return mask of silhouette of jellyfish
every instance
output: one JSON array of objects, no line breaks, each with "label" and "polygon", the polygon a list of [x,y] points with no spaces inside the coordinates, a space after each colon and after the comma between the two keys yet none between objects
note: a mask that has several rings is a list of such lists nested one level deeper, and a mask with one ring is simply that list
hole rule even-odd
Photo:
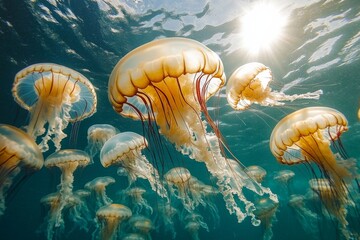
[{"label": "silhouette of jellyfish", "polygon": [[209,231],[209,229],[207,225],[203,220],[203,217],[200,215],[196,213],[191,213],[187,215],[186,215],[183,222],[185,222],[185,230],[188,231],[191,236],[191,239],[196,240],[200,240],[199,235],[199,231],[201,227],[207,231]]},{"label": "silhouette of jellyfish", "polygon": [[[237,198],[242,202],[245,198],[242,192],[245,183],[234,180],[235,185],[231,186],[227,183],[235,177],[229,168],[224,149],[226,147],[216,123],[211,119],[206,106],[206,101],[218,92],[225,83],[226,79],[222,62],[217,54],[202,44],[194,40],[182,38],[159,39],[143,45],[132,51],[123,57],[114,68],[109,78],[108,93],[109,99],[115,111],[124,116],[142,121],[144,132],[156,146],[152,150],[158,154],[158,160],[163,164],[166,158],[163,153],[167,152],[159,134],[163,135],[170,143],[174,144],[177,150],[193,159],[200,162],[204,162],[209,172],[217,179],[217,183],[230,213],[236,213],[239,223],[247,216],[254,217],[251,212],[253,204],[248,200],[245,205],[237,202]],[[269,193],[268,189],[264,190],[258,185],[249,188],[257,194]],[[209,124],[213,132],[207,132],[207,124]]]},{"label": "silhouette of jellyfish", "polygon": [[319,179],[312,179],[309,181],[310,187],[317,195],[320,198],[321,202],[325,208],[322,209],[327,211],[329,217],[335,217],[340,224],[339,228],[345,239],[354,239],[351,231],[347,229],[348,223],[346,218],[347,214],[346,206],[355,204],[349,199],[344,196],[338,195],[346,193],[335,190],[333,185],[331,185],[330,180],[325,178],[321,178]]},{"label": "silhouette of jellyfish", "polygon": [[260,198],[255,201],[256,210],[255,208],[254,214],[259,218],[264,229],[264,232],[263,239],[269,240],[273,237],[273,233],[272,228],[274,222],[277,221],[276,217],[276,213],[279,203],[275,202],[268,198]]},{"label": "silhouette of jellyfish", "polygon": [[124,199],[129,198],[131,202],[132,210],[133,213],[135,214],[139,214],[144,211],[146,213],[152,214],[153,212],[153,208],[152,208],[144,197],[143,195],[146,193],[146,190],[140,187],[131,187],[133,188],[128,188],[124,190],[121,191],[121,195],[122,194]]},{"label": "silhouette of jellyfish", "polygon": [[89,153],[92,158],[96,156],[100,151],[103,146],[107,140],[118,133],[119,133],[119,130],[111,125],[107,124],[94,124],[88,128],[87,135],[88,144],[85,149],[85,151]]},{"label": "silhouette of jellyfish", "polygon": [[[156,213],[155,220],[155,225],[158,226],[162,226],[164,227],[164,231],[170,233],[173,240],[176,236],[175,226],[174,224],[175,216],[178,215],[178,209],[177,209],[171,205],[172,201],[167,202],[163,202],[162,201],[158,202],[157,208],[155,212]],[[158,231],[161,228],[157,228]]]},{"label": "silhouette of jellyfish", "polygon": [[59,197],[60,205],[56,213],[55,220],[55,227],[59,227],[64,224],[62,213],[64,208],[69,206],[74,199],[73,192],[72,193],[74,177],[73,174],[78,167],[83,167],[87,166],[90,162],[90,156],[85,152],[80,150],[74,149],[63,149],[65,150],[60,150],[48,156],[45,161],[44,165],[48,168],[58,167],[61,171],[61,180],[58,186]]},{"label": "silhouette of jellyfish", "polygon": [[141,235],[145,236],[145,239],[151,240],[151,236],[150,233],[152,229],[154,229],[153,223],[152,222],[149,218],[142,215],[133,215],[129,220],[129,225],[130,225],[133,232],[141,234]]},{"label": "silhouette of jellyfish", "polygon": [[294,211],[295,212],[295,216],[298,221],[301,225],[305,232],[306,233],[313,239],[318,239],[319,237],[319,229],[315,226],[317,226],[318,217],[316,213],[312,212],[311,210],[306,207],[305,201],[305,197],[301,195],[293,194],[290,197],[288,204]]},{"label": "silhouette of jellyfish", "polygon": [[102,177],[98,177],[90,181],[85,184],[84,188],[90,190],[95,197],[95,209],[99,209],[100,207],[108,205],[112,203],[114,201],[107,196],[106,191],[106,187],[110,184],[111,184],[115,183],[115,179],[113,177],[109,176],[106,176]]},{"label": "silhouette of jellyfish", "polygon": [[286,190],[288,195],[291,195],[292,193],[291,189],[290,184],[295,175],[295,174],[293,171],[289,170],[282,170],[277,172],[276,172],[274,176],[274,180],[279,182],[283,186],[284,186]]},{"label": "silhouette of jellyfish", "polygon": [[272,79],[272,74],[270,69],[261,63],[253,62],[241,66],[235,70],[233,74],[230,77],[226,87],[226,92],[227,100],[231,107],[236,110],[246,110],[254,103],[264,106],[281,106],[285,104],[281,101],[293,101],[297,99],[319,99],[322,89],[311,93],[288,95],[282,92],[273,91],[269,86],[269,83]]},{"label": "silhouette of jellyfish", "polygon": [[145,155],[142,155],[141,150],[147,147],[147,140],[142,136],[136,133],[132,132],[124,132],[116,135],[111,138],[106,142],[101,150],[100,155],[101,164],[105,167],[117,164],[122,166],[126,170],[128,174],[129,186],[139,177],[140,178],[147,179],[149,182],[153,191],[157,192],[159,196],[167,198],[167,196],[165,188],[162,185],[160,181],[158,172],[151,164],[148,160]]},{"label": "silhouette of jellyfish", "polygon": [[[67,126],[69,122],[77,122],[92,115],[96,111],[97,97],[93,86],[89,80],[81,74],[67,67],[50,63],[39,63],[27,67],[16,74],[12,90],[13,96],[16,102],[22,107],[30,112],[30,121],[27,130],[28,134],[36,140],[37,137],[42,136],[42,142],[38,145],[43,152],[49,150],[48,141],[52,140],[57,150],[61,149],[61,140],[67,136],[63,131]],[[47,130],[44,129],[47,123]]]},{"label": "silhouette of jellyfish", "polygon": [[177,167],[170,169],[164,176],[164,177],[169,188],[171,194],[181,201],[184,207],[187,211],[192,212],[194,209],[199,203],[198,199],[193,199],[191,194],[190,185],[191,174],[189,170],[183,167]]},{"label": "silhouette of jellyfish", "polygon": [[20,172],[22,168],[25,172],[25,177],[33,172],[38,170],[42,168],[44,161],[43,156],[40,150],[34,141],[31,137],[21,130],[13,126],[4,124],[0,124],[0,216],[4,214],[5,208],[5,200],[7,193],[9,189],[12,185],[14,179]]},{"label": "silhouette of jellyfish", "polygon": [[121,223],[125,220],[129,219],[132,215],[132,213],[130,209],[126,206],[125,205],[112,203],[108,205],[104,206],[97,210],[96,214],[97,222],[98,220],[97,228],[94,234],[99,230],[100,230],[100,239],[105,240],[117,239],[117,233],[121,226]]},{"label": "silhouette of jellyfish", "polygon": [[261,167],[256,165],[254,165],[246,167],[245,171],[248,175],[259,183],[263,183],[262,182],[265,177],[267,173],[265,169]]}]

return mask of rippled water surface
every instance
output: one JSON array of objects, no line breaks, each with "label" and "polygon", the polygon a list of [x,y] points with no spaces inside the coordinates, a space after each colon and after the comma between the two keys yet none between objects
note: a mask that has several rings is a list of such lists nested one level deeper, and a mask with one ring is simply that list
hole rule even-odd
[{"label": "rippled water surface", "polygon": [[[356,0],[266,1],[277,10],[277,15],[286,18],[281,35],[269,45],[252,51],[243,41],[257,35],[264,39],[272,37],[273,33],[266,24],[255,25],[251,33],[244,33],[243,17],[260,1],[210,0],[191,1],[151,0],[25,0],[0,0],[0,122],[20,127],[27,125],[30,115],[14,101],[11,90],[15,74],[22,69],[32,64],[45,62],[61,64],[81,73],[91,81],[95,88],[98,99],[97,112],[80,123],[75,144],[66,137],[63,141],[63,148],[85,149],[87,142],[87,130],[92,124],[103,123],[110,124],[118,128],[120,132],[131,131],[142,134],[142,122],[123,117],[114,111],[108,99],[108,82],[111,71],[119,60],[132,50],[155,39],[174,37],[184,37],[199,41],[218,54],[222,61],[227,79],[241,65],[251,62],[261,62],[271,69],[273,77],[270,88],[290,95],[316,91],[321,89],[323,93],[318,100],[303,99],[286,102],[284,106],[267,106],[253,105],[245,111],[234,111],[226,101],[225,87],[207,103],[208,112],[216,121],[231,151],[245,166],[258,165],[266,170],[267,174],[262,184],[278,194],[279,204],[275,219],[272,223],[273,239],[342,239],[337,220],[329,218],[327,213],[321,210],[321,206],[309,200],[309,207],[317,217],[315,223],[303,222],[288,205],[290,193],[304,195],[309,191],[309,180],[312,176],[309,166],[304,164],[289,166],[278,163],[269,148],[269,141],[272,130],[279,121],[288,114],[304,107],[324,106],[336,109],[345,115],[348,121],[348,131],[340,137],[348,156],[355,159],[360,159],[360,123],[358,117],[360,93],[360,2]],[[0,218],[0,239],[46,239],[41,229],[48,210],[40,202],[41,197],[56,190],[60,175],[59,170],[43,168],[11,190],[6,198],[6,211]],[[254,227],[248,218],[239,224],[235,215],[229,213],[220,194],[207,200],[217,206],[218,222],[205,208],[198,211],[209,228],[199,227],[199,239],[263,239],[264,226]],[[116,202],[121,202],[116,192],[127,187],[127,178],[117,175],[116,168],[103,168],[96,157],[93,164],[75,172],[74,190],[82,188],[85,183],[99,176],[112,175],[117,181],[108,188],[108,196]],[[216,185],[203,164],[180,155],[175,148],[168,144],[175,161],[160,163],[159,171],[161,176],[165,170],[175,166],[185,166],[199,179],[208,185]],[[160,215],[155,206],[159,200],[145,180],[134,184],[148,189],[147,197],[155,212],[149,216],[155,223],[151,232],[152,239],[171,239],[172,235],[156,220]],[[92,239],[95,226],[91,225],[87,231],[76,228],[71,232],[71,220],[65,218],[66,230],[56,238],[61,239]],[[351,188],[354,204],[348,209],[349,229],[360,234],[359,223],[359,189]],[[182,217],[183,207],[177,202],[179,214],[174,217],[175,239],[189,239],[191,235],[185,230],[186,220]],[[290,169],[296,174],[286,187],[274,180],[277,171]],[[132,228],[125,226],[119,235],[121,239]],[[74,127],[71,123],[65,131],[70,136]],[[252,14],[249,21],[256,21],[260,15]],[[45,158],[55,149],[43,154]]]}]

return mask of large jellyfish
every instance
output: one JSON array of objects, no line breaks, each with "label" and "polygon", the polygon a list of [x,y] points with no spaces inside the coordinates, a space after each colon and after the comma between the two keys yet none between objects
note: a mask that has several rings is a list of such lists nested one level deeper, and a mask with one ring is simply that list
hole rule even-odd
[{"label": "large jellyfish", "polygon": [[73,186],[74,178],[73,174],[78,167],[83,167],[87,166],[90,162],[90,156],[85,152],[80,150],[74,149],[63,149],[65,150],[60,150],[48,156],[45,161],[45,167],[49,168],[58,167],[61,171],[61,181],[58,186],[59,198],[59,206],[56,212],[54,220],[54,227],[60,227],[64,224],[64,220],[62,215],[63,209],[69,206],[73,205],[74,196],[73,191]]},{"label": "large jellyfish", "polygon": [[17,176],[22,169],[25,171],[25,174],[29,174],[34,171],[41,169],[43,165],[44,161],[43,156],[40,150],[33,139],[27,134],[21,130],[13,126],[4,124],[0,124],[0,216],[4,213],[5,209],[5,200],[8,190],[11,186],[15,177]]},{"label": "large jellyfish", "polygon": [[277,221],[276,217],[276,213],[279,203],[275,202],[268,198],[260,198],[255,201],[255,204],[256,208],[254,212],[257,217],[261,220],[261,224],[264,230],[264,232],[263,239],[268,240],[272,238],[273,237],[273,233],[272,229],[273,223]]},{"label": "large jellyfish", "polygon": [[109,205],[113,202],[112,199],[107,196],[106,191],[106,187],[111,184],[115,183],[115,179],[113,177],[109,176],[104,176],[102,177],[97,177],[90,181],[85,184],[84,188],[90,190],[93,196],[94,194],[95,198],[95,208],[96,210],[103,206]]},{"label": "large jellyfish", "polygon": [[109,124],[94,124],[88,128],[87,135],[88,145],[86,146],[85,151],[89,153],[92,158],[96,156],[101,150],[106,141],[118,133],[120,133],[118,129]]},{"label": "large jellyfish", "polygon": [[231,107],[236,110],[244,110],[249,108],[254,103],[264,106],[280,106],[285,104],[281,101],[293,101],[297,99],[319,99],[322,89],[311,93],[310,92],[303,94],[287,95],[282,92],[273,91],[269,86],[269,83],[272,79],[272,74],[270,68],[266,67],[263,63],[253,62],[241,66],[235,70],[233,74],[230,77],[226,87],[226,92],[227,100]]},{"label": "large jellyfish", "polygon": [[[183,38],[167,38],[156,40],[141,46],[124,56],[113,69],[109,81],[108,89],[109,99],[115,111],[124,116],[142,121],[145,134],[149,135],[151,142],[158,146],[152,148],[159,153],[158,160],[162,162],[168,161],[160,133],[174,145],[178,151],[197,161],[204,162],[211,175],[215,177],[220,191],[226,201],[226,205],[230,213],[236,213],[239,223],[247,216],[253,217],[253,204],[248,200],[243,208],[241,203],[237,203],[236,197],[242,202],[245,197],[241,189],[247,184],[233,179],[234,186],[229,185],[230,179],[236,178],[224,155],[226,145],[216,124],[211,118],[207,109],[206,102],[211,96],[215,95],[224,84],[226,79],[222,62],[217,54],[202,44],[194,40]],[[252,185],[247,187],[257,194],[269,192],[256,183],[252,183]],[[213,130],[208,132],[207,124]]]},{"label": "large jellyfish", "polygon": [[[96,111],[97,97],[93,86],[89,80],[81,74],[67,67],[50,63],[39,63],[27,67],[16,74],[12,90],[15,101],[22,107],[30,112],[30,121],[26,131],[35,139],[42,135],[42,140],[39,146],[42,151],[49,150],[48,141],[52,140],[57,150],[61,149],[61,140],[67,136],[63,131],[67,126],[69,122],[77,122],[92,115]],[[47,124],[47,130],[44,128]]]},{"label": "large jellyfish", "polygon": [[[126,205],[112,203],[108,205],[104,206],[97,210],[96,217],[98,222],[96,231],[93,233],[96,234],[99,230],[100,239],[104,240],[108,240],[117,239],[117,235],[123,221],[129,219],[132,215],[131,211]],[[95,235],[93,239],[96,239]]]},{"label": "large jellyfish", "polygon": [[[342,204],[351,201],[347,189],[347,184],[354,179],[355,174],[354,162],[350,159],[343,159],[346,155],[341,143],[340,138],[341,134],[347,130],[347,121],[344,115],[335,109],[324,107],[309,107],[297,111],[285,117],[277,124],[272,133],[270,139],[270,147],[273,154],[280,163],[290,165],[304,163],[310,166],[313,174],[317,175],[311,164],[315,164],[320,172],[320,175],[326,178],[326,183],[322,180],[317,185],[321,191],[322,187],[326,185],[327,193],[332,195],[333,199],[337,199],[337,202]],[[339,221],[345,223],[344,216],[338,215]],[[320,198],[330,198],[325,194],[320,194]],[[332,147],[340,153],[338,154],[332,153]],[[331,213],[331,208],[327,210]]]},{"label": "large jellyfish", "polygon": [[121,165],[127,171],[128,175],[129,182],[129,186],[138,178],[147,179],[149,182],[153,191],[157,192],[161,197],[167,197],[166,190],[161,183],[158,172],[149,161],[141,152],[142,149],[146,148],[148,144],[146,139],[142,136],[136,133],[132,132],[124,132],[116,135],[111,138],[106,142],[101,150],[100,155],[101,164],[105,167],[108,167],[112,165]]},{"label": "large jellyfish", "polygon": [[318,239],[319,237],[319,230],[317,226],[318,216],[318,215],[310,210],[306,205],[304,196],[295,194],[291,194],[289,200],[288,205],[292,208],[295,213],[295,217],[301,225],[305,232],[306,233],[313,239]]}]

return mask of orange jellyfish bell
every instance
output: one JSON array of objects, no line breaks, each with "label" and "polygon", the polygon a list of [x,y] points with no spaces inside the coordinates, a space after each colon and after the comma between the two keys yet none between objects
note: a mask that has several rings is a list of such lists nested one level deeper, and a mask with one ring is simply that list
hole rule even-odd
[{"label": "orange jellyfish bell", "polygon": [[[26,131],[36,140],[37,137],[42,136],[42,141],[39,146],[43,152],[48,150],[48,141],[52,140],[57,150],[60,150],[61,146],[60,141],[67,136],[63,131],[67,126],[69,122],[74,122],[79,121],[90,116],[96,111],[97,97],[93,86],[89,80],[81,74],[67,67],[50,63],[39,63],[27,67],[16,74],[12,90],[13,96],[16,102],[22,107],[30,112],[30,121]],[[44,128],[47,123],[47,129]]]},{"label": "orange jellyfish bell", "polygon": [[236,110],[244,110],[249,108],[254,103],[265,106],[280,106],[285,104],[281,101],[293,101],[297,99],[319,99],[322,89],[311,93],[288,95],[282,92],[273,91],[269,86],[270,81],[273,79],[271,69],[261,63],[253,62],[241,66],[235,70],[229,79],[226,88],[226,92],[227,100],[231,107]]}]

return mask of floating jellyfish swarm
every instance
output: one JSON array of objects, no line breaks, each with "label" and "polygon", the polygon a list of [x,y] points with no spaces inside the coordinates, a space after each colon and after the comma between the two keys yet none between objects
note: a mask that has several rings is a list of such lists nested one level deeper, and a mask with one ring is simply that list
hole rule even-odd
[{"label": "floating jellyfish swarm", "polygon": [[[96,111],[97,99],[94,87],[88,79],[79,73],[67,67],[50,63],[39,63],[27,67],[16,74],[12,90],[13,96],[16,102],[22,107],[30,112],[30,121],[27,130],[28,134],[36,140],[38,136],[42,136],[42,140],[38,147],[44,152],[49,149],[48,142],[50,139],[54,143],[56,150],[60,150],[61,146],[61,140],[67,136],[63,131],[67,126],[69,122],[74,122],[79,121],[90,116]],[[44,128],[47,123],[47,130]]]},{"label": "floating jellyfish swarm", "polygon": [[251,106],[254,103],[264,106],[280,106],[285,104],[281,101],[293,101],[297,99],[319,99],[322,89],[311,93],[288,95],[282,92],[273,91],[269,86],[270,81],[272,81],[272,74],[270,69],[261,63],[253,62],[241,66],[237,69],[234,72],[230,77],[226,87],[226,92],[227,100],[231,107],[236,110],[245,110]]},{"label": "floating jellyfish swarm", "polygon": [[148,146],[147,140],[142,136],[136,133],[132,132],[124,132],[116,135],[111,138],[106,142],[101,150],[100,155],[101,164],[105,167],[107,167],[115,164],[120,165],[127,170],[129,182],[129,186],[139,177],[148,180],[150,184],[153,191],[157,192],[159,196],[163,197],[167,197],[166,189],[162,185],[160,181],[158,172],[151,164],[146,157],[146,156],[141,153],[141,150]]},{"label": "floating jellyfish swarm", "polygon": [[43,155],[33,139],[27,134],[21,130],[13,126],[4,124],[0,124],[0,216],[4,214],[5,208],[5,200],[8,189],[12,186],[13,180],[19,173],[22,169],[26,171],[26,175],[33,171],[40,170],[44,163]]},{"label": "floating jellyfish swarm", "polygon": [[[157,131],[175,145],[176,149],[182,153],[197,161],[204,162],[210,174],[217,179],[217,184],[226,202],[227,207],[230,213],[236,213],[239,223],[248,215],[253,218],[253,203],[245,201],[245,209],[241,209],[236,199],[242,202],[245,198],[241,188],[246,187],[244,183],[235,180],[236,177],[229,168],[227,160],[224,156],[221,133],[214,122],[210,117],[206,107],[206,101],[217,92],[225,83],[225,75],[222,62],[216,53],[197,41],[183,38],[167,38],[153,41],[137,48],[129,53],[120,60],[114,68],[109,79],[108,92],[109,99],[115,111],[124,116],[142,121],[145,132],[154,140],[150,141],[161,145],[161,139],[158,135]],[[257,194],[269,193],[269,189],[255,188],[249,188]],[[158,157],[163,159],[162,148],[158,146]],[[207,124],[209,124],[213,132],[207,132]],[[230,186],[229,181],[235,184]]]},{"label": "floating jellyfish swarm", "polygon": [[85,149],[85,151],[89,153],[92,158],[94,158],[101,150],[106,141],[121,131],[111,125],[107,124],[94,124],[88,128],[87,135],[88,144]]}]

